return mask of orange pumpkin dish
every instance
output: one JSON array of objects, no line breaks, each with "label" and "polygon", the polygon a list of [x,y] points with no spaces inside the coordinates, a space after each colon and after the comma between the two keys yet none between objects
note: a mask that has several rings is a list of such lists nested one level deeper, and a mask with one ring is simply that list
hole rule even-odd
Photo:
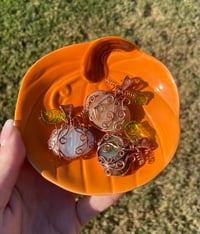
[{"label": "orange pumpkin dish", "polygon": [[[15,119],[17,125],[21,131],[25,144],[29,161],[38,172],[49,181],[67,190],[81,194],[94,195],[109,194],[129,191],[150,181],[164,169],[175,153],[179,139],[179,101],[177,89],[173,78],[168,70],[161,62],[141,51],[131,42],[119,37],[104,37],[91,42],[68,46],[55,51],[38,60],[26,73],[22,82],[16,106]],[[70,110],[59,111],[60,106],[64,108],[73,105],[73,114]],[[110,158],[110,151],[106,151],[111,145],[115,156]],[[119,166],[120,170],[114,170],[112,165]],[[127,80],[127,76],[132,78]]]}]

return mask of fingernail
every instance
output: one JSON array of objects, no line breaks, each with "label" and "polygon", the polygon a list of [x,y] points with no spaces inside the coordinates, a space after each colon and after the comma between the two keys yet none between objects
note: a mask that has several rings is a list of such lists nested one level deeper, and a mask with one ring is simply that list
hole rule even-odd
[{"label": "fingernail", "polygon": [[10,136],[13,128],[13,122],[15,122],[11,119],[10,119],[6,121],[2,129],[1,136],[1,146],[4,146],[5,145],[7,140]]}]

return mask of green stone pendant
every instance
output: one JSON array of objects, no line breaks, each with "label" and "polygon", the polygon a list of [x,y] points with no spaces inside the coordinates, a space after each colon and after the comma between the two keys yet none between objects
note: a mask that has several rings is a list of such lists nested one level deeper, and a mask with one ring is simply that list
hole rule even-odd
[{"label": "green stone pendant", "polygon": [[131,166],[131,165],[135,160],[135,158],[130,151],[129,147],[129,143],[119,135],[109,134],[105,134],[98,144],[97,155],[98,153],[98,161],[101,165],[103,167],[104,171],[107,176],[121,176],[127,174]]}]

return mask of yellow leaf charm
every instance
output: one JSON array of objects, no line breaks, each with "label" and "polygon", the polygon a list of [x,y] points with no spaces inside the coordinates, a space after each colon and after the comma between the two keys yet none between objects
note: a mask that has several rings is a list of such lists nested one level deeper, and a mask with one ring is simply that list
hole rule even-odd
[{"label": "yellow leaf charm", "polygon": [[41,117],[43,121],[49,124],[56,124],[61,122],[62,121],[66,120],[66,117],[64,113],[59,110],[55,109],[50,109],[52,110],[42,110],[41,113]]},{"label": "yellow leaf charm", "polygon": [[138,124],[137,125],[136,121],[130,121],[126,123],[124,127],[124,132],[126,136],[129,140],[137,141],[140,137],[140,128]]},{"label": "yellow leaf charm", "polygon": [[128,122],[124,125],[124,132],[127,138],[132,141],[136,141],[142,138],[147,138],[147,139],[155,141],[155,130],[151,127],[147,121],[144,121],[140,123],[137,123],[137,122],[133,120]]},{"label": "yellow leaf charm", "polygon": [[125,95],[127,95],[132,104],[136,104],[145,105],[148,103],[149,99],[148,93],[147,92],[143,92],[138,90],[132,90],[130,91],[125,91]]}]

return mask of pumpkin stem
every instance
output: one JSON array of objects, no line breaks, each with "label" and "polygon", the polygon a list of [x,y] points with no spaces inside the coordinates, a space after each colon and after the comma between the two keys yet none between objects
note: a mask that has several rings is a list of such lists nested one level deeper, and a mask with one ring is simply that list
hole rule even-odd
[{"label": "pumpkin stem", "polygon": [[83,62],[83,74],[89,81],[94,82],[98,82],[102,80],[107,77],[108,73],[108,69],[107,60],[110,54],[114,51],[125,51],[129,52],[133,50],[138,49],[137,48],[134,44],[127,40],[119,37],[106,37],[95,40],[91,44],[85,55]]}]

